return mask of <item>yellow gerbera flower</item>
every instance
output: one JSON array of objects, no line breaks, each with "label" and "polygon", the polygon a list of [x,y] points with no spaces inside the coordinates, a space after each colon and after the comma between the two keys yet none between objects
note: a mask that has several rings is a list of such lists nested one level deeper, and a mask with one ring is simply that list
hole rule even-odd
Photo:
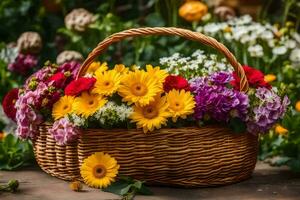
[{"label": "yellow gerbera flower", "polygon": [[118,73],[123,74],[124,74],[128,73],[129,69],[127,68],[126,67],[124,64],[116,64],[114,68],[114,71],[115,69]]},{"label": "yellow gerbera flower", "polygon": [[163,82],[165,81],[165,79],[168,75],[168,74],[165,70],[161,70],[159,66],[157,66],[153,68],[153,66],[151,65],[146,65],[146,69],[148,73],[160,82],[164,83]]},{"label": "yellow gerbera flower", "polygon": [[295,109],[299,112],[300,112],[300,100],[296,102]]},{"label": "yellow gerbera flower", "polygon": [[265,82],[270,83],[276,80],[277,77],[273,74],[268,74],[264,76],[264,78]]},{"label": "yellow gerbera flower", "polygon": [[107,70],[108,68],[108,67],[106,62],[100,63],[102,62],[94,62],[92,63],[91,63],[86,72],[88,74],[90,74],[94,75],[97,71],[97,73],[101,73]]},{"label": "yellow gerbera flower", "polygon": [[118,90],[121,80],[121,74],[114,70],[108,70],[110,71],[106,71],[100,74],[100,73],[96,75],[96,78],[97,80],[92,91],[94,93],[103,95],[110,96]]},{"label": "yellow gerbera flower", "polygon": [[128,104],[133,104],[131,103],[139,104],[142,106],[144,106],[148,104],[152,101],[153,101],[155,96],[163,91],[162,88],[162,83],[159,82],[148,73],[144,71],[138,70],[134,71],[136,72],[130,72],[129,74],[125,75],[121,82],[121,84],[119,90],[118,89],[119,93],[123,98],[122,100],[128,102]]},{"label": "yellow gerbera flower", "polygon": [[87,92],[83,92],[80,97],[75,98],[74,104],[73,107],[73,112],[86,118],[87,118],[92,115],[102,107],[104,106],[107,101],[102,95],[94,94],[90,94]]},{"label": "yellow gerbera flower", "polygon": [[186,120],[187,115],[193,114],[194,112],[195,102],[191,92],[183,90],[177,90],[173,89],[168,93],[166,94],[168,105],[169,103],[169,111],[171,114],[173,122],[176,122],[179,116],[180,117]]},{"label": "yellow gerbera flower", "polygon": [[72,112],[72,107],[75,98],[72,96],[62,96],[53,106],[52,111],[52,115],[55,121],[63,117]]},{"label": "yellow gerbera flower", "polygon": [[282,126],[278,124],[275,126],[275,133],[276,133],[280,135],[286,135],[288,132],[288,130]]},{"label": "yellow gerbera flower", "polygon": [[115,179],[118,173],[119,167],[116,160],[108,154],[104,154],[103,152],[97,152],[90,156],[84,160],[80,170],[81,175],[84,181],[88,186],[96,188],[105,188],[109,186]]},{"label": "yellow gerbera flower", "polygon": [[143,128],[144,133],[147,133],[148,131],[152,132],[155,128],[157,129],[161,128],[162,125],[166,125],[167,121],[167,118],[171,115],[168,111],[168,104],[166,100],[166,97],[156,97],[155,101],[151,102],[150,104],[145,106],[135,105],[134,107],[134,111],[129,118],[133,119],[131,121],[136,123],[138,129],[139,128]]}]

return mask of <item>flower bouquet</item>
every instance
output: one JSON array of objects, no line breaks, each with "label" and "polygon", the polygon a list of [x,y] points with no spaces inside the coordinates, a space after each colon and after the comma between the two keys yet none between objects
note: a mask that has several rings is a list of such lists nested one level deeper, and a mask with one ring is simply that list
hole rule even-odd
[{"label": "flower bouquet", "polygon": [[[257,154],[258,134],[266,132],[283,116],[290,101],[264,81],[264,75],[260,71],[247,66],[242,67],[224,45],[220,44],[215,39],[188,30],[175,28],[141,28],[129,30],[114,34],[103,41],[93,50],[82,65],[75,62],[68,63],[58,66],[49,63],[27,80],[16,101],[16,119],[18,126],[18,135],[22,138],[29,138],[33,140],[36,159],[43,170],[52,175],[65,180],[82,180],[90,186],[104,188],[111,184],[117,173],[146,181],[151,184],[177,185],[186,187],[197,186],[222,185],[240,181],[250,177],[255,166]],[[106,63],[94,62],[95,58],[111,44],[127,37],[159,34],[180,36],[206,44],[220,51],[233,67],[234,72],[222,71],[200,76],[185,77],[168,72],[173,70],[147,65],[144,70],[135,66],[128,68],[121,64],[111,68]]]}]

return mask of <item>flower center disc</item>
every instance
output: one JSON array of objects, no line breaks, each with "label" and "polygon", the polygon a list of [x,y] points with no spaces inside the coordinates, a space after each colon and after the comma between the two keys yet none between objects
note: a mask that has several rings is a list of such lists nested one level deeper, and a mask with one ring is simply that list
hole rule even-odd
[{"label": "flower center disc", "polygon": [[99,178],[101,178],[105,177],[107,171],[105,167],[102,165],[96,165],[94,168],[93,173],[94,177]]},{"label": "flower center disc", "polygon": [[131,88],[132,93],[137,96],[144,96],[147,92],[147,88],[145,87],[146,86],[140,83],[135,83],[137,84],[133,84]]},{"label": "flower center disc", "polygon": [[94,103],[94,101],[92,100],[87,103],[92,106]]},{"label": "flower center disc", "polygon": [[143,113],[144,117],[150,119],[154,118],[158,116],[158,111],[154,108],[150,106],[148,106],[144,109]]},{"label": "flower center disc", "polygon": [[182,109],[182,104],[178,102],[174,102],[173,106],[172,107],[173,110],[177,111]]},{"label": "flower center disc", "polygon": [[106,88],[107,86],[107,88],[111,86],[110,82],[109,81],[105,81],[104,84]]}]

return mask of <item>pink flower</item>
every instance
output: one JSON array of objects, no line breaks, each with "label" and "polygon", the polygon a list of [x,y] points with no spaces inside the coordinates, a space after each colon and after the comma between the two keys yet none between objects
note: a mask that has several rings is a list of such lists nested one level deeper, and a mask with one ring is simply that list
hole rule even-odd
[{"label": "pink flower", "polygon": [[38,61],[37,57],[33,55],[27,54],[22,54],[20,53],[17,57],[15,61],[14,62],[9,64],[8,67],[9,70],[23,75],[27,74],[29,71],[37,65]]},{"label": "pink flower", "polygon": [[79,129],[65,118],[62,118],[61,120],[55,121],[51,129],[49,129],[49,133],[52,134],[53,137],[59,145],[65,145],[75,140],[79,137],[80,133]]}]

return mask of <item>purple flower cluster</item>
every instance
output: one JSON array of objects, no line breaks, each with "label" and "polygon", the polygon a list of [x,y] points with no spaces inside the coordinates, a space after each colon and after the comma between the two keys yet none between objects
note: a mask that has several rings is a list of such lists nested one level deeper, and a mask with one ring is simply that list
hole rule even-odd
[{"label": "purple flower cluster", "polygon": [[261,88],[263,87],[256,89],[256,91],[255,95],[257,102],[258,100],[257,104],[253,109],[253,113],[252,113],[247,121],[247,128],[248,132],[253,134],[264,133],[270,129],[276,122],[279,119],[283,117],[285,113],[290,102],[287,96],[284,97],[283,100],[272,90],[266,89],[268,88]]},{"label": "purple flower cluster", "polygon": [[61,145],[65,145],[73,141],[79,137],[80,133],[79,129],[77,129],[75,125],[71,123],[68,119],[64,118],[54,122],[53,126],[50,130],[49,128],[49,133],[52,134],[53,138],[55,139],[57,143]]},{"label": "purple flower cluster", "polygon": [[208,119],[213,119],[217,121],[223,122],[227,122],[230,118],[237,117],[245,121],[247,115],[247,111],[249,104],[249,100],[247,95],[241,92],[225,87],[228,82],[232,80],[231,74],[223,72],[219,72],[215,73],[208,77],[201,77],[191,80],[191,89],[195,96],[196,105],[195,112],[195,117],[197,120]]},{"label": "purple flower cluster", "polygon": [[38,60],[36,56],[34,55],[26,54],[22,54],[20,53],[17,57],[14,62],[9,64],[8,67],[9,70],[13,72],[19,73],[20,74],[25,75],[33,68],[37,66],[38,62]]}]

